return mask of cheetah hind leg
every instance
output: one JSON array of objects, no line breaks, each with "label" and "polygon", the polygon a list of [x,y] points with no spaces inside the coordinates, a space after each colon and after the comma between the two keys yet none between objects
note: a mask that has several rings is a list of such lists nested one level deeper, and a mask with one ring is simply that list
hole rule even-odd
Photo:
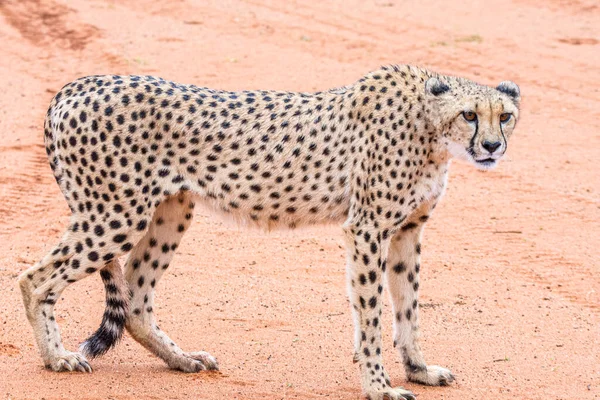
[{"label": "cheetah hind leg", "polygon": [[[39,351],[45,367],[57,372],[66,371],[92,372],[92,368],[84,356],[79,353],[67,351],[63,346],[59,328],[54,315],[54,304],[62,291],[59,287],[60,282],[56,278],[65,273],[70,266],[72,255],[68,244],[69,232],[66,232],[61,242],[40,261],[20,275],[18,280],[26,315],[32,327]],[[48,287],[44,291],[39,291],[39,287]]]},{"label": "cheetah hind leg", "polygon": [[[74,233],[75,227],[86,221],[85,216],[73,215],[71,226],[65,233],[60,243],[38,263],[20,275],[19,282],[27,317],[32,326],[38,347],[46,367],[55,371],[69,371],[92,372],[92,368],[82,353],[67,351],[63,346],[59,328],[54,315],[54,306],[60,295],[67,286],[100,270],[108,272],[118,267],[118,263],[114,262],[119,255],[124,253],[126,248],[131,245],[128,241],[122,245],[112,243],[107,244],[103,247],[91,240],[87,241],[85,248]],[[125,231],[116,232],[127,239],[135,240],[136,235]]]},{"label": "cheetah hind leg", "polygon": [[191,223],[194,205],[191,195],[187,192],[181,192],[163,201],[156,210],[149,228],[146,234],[134,248],[126,264],[126,276],[132,295],[126,325],[128,331],[139,343],[166,362],[170,368],[188,372],[197,372],[203,370],[217,370],[218,366],[216,359],[207,352],[183,352],[158,326],[154,317],[153,306],[154,290],[157,283],[167,268],[172,259],[181,239]]}]

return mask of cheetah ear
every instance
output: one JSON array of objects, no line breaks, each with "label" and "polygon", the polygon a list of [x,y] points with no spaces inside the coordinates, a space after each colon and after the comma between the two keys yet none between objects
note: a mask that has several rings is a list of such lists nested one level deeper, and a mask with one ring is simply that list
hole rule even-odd
[{"label": "cheetah ear", "polygon": [[499,91],[505,94],[515,101],[518,104],[520,100],[520,90],[518,86],[518,85],[511,81],[503,81],[495,88]]},{"label": "cheetah ear", "polygon": [[425,84],[425,92],[434,96],[438,96],[445,93],[450,91],[450,87],[445,83],[434,77],[430,77]]}]

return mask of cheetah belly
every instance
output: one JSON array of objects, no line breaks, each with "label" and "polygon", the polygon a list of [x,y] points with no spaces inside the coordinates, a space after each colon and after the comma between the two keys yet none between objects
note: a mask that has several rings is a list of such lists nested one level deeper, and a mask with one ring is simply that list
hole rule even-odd
[{"label": "cheetah belly", "polygon": [[[267,178],[262,178],[260,174],[246,168],[237,168],[232,172],[224,170],[220,173],[216,173],[212,181],[203,186],[198,185],[198,182],[190,181],[190,185],[197,196],[197,202],[217,211],[228,219],[230,218],[239,223],[255,225],[268,230],[280,228],[294,228],[304,225],[341,222],[347,217],[350,201],[350,185],[339,185],[340,179],[346,181],[345,175],[337,178],[338,184],[328,184],[309,172],[302,174],[280,171],[280,174],[272,174]],[[239,177],[232,180],[231,173]],[[280,177],[286,177],[278,183]]]}]

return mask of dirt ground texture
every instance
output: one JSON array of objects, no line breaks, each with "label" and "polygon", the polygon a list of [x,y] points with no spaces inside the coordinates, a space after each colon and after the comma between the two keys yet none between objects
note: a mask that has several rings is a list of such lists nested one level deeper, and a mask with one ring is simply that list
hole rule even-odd
[{"label": "dirt ground texture", "polygon": [[[424,232],[421,304],[422,343],[428,362],[451,368],[458,380],[448,388],[429,388],[406,382],[400,359],[391,345],[391,308],[384,317],[384,358],[394,384],[410,388],[422,399],[600,399],[600,59],[600,4],[594,0],[340,1],[196,0],[163,1],[139,0],[0,0],[0,383],[0,399],[44,398],[95,399],[356,399],[361,397],[357,367],[352,362],[352,324],[346,294],[341,229],[335,226],[314,227],[291,232],[244,230],[201,210],[158,289],[156,307],[160,326],[186,350],[208,350],[220,360],[221,373],[175,373],[127,336],[113,352],[93,362],[94,374],[54,373],[43,369],[22,305],[15,278],[52,247],[67,224],[69,212],[50,171],[43,146],[42,121],[51,97],[67,82],[88,74],[151,74],[186,83],[225,89],[275,89],[314,91],[349,84],[382,64],[410,63],[492,84],[511,78],[522,87],[522,117],[505,159],[495,171],[480,172],[465,164],[453,163],[447,193]],[[104,306],[102,285],[97,275],[67,288],[56,308],[66,347],[73,349],[98,326]]]}]

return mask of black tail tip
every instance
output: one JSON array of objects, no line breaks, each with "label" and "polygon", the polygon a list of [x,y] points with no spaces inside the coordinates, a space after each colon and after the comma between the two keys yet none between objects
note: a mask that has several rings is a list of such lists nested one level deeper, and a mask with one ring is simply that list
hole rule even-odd
[{"label": "black tail tip", "polygon": [[103,355],[108,352],[111,348],[115,347],[121,337],[122,332],[114,332],[106,330],[101,327],[85,341],[80,346],[79,351],[85,356],[92,359]]}]

